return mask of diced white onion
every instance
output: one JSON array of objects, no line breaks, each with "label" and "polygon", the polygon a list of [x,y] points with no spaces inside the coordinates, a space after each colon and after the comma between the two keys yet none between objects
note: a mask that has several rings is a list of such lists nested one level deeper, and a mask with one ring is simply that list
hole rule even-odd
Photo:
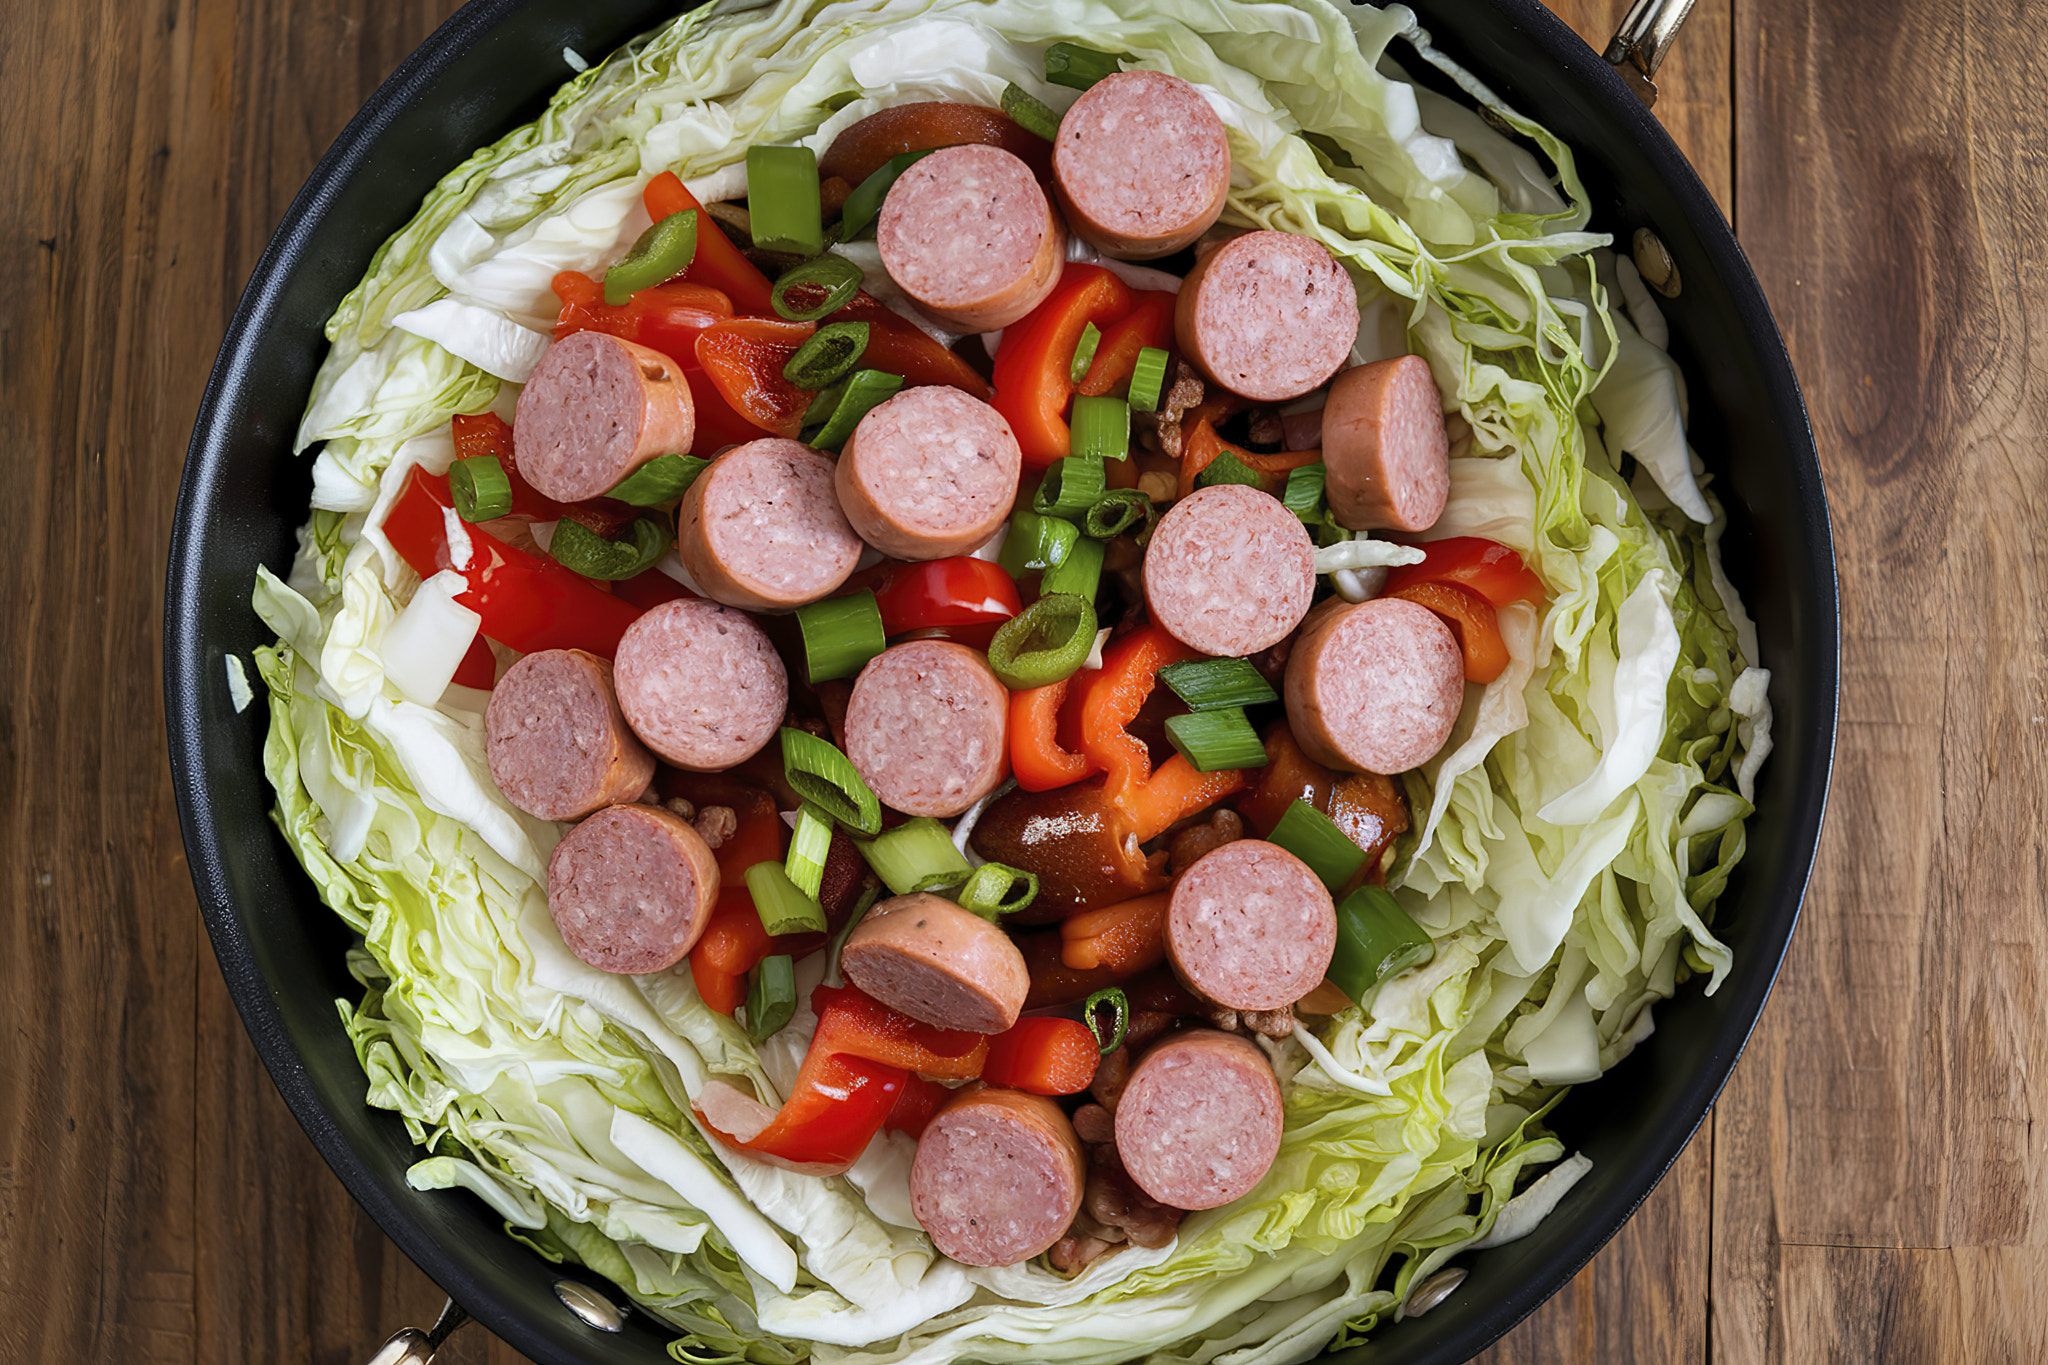
[{"label": "diced white onion", "polygon": [[478,634],[482,618],[474,611],[453,600],[469,586],[461,575],[449,569],[427,579],[385,633],[381,645],[387,679],[409,700],[427,707],[437,703]]}]

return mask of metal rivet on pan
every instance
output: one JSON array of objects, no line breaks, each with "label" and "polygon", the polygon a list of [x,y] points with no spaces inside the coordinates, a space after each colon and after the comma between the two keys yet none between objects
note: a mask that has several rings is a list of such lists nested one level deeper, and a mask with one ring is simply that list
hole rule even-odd
[{"label": "metal rivet on pan", "polygon": [[580,1283],[566,1279],[559,1279],[553,1285],[556,1296],[573,1314],[590,1327],[606,1332],[617,1333],[623,1329],[625,1319],[620,1309],[605,1296]]},{"label": "metal rivet on pan", "polygon": [[371,1359],[369,1365],[428,1365],[435,1352],[434,1345],[426,1333],[414,1328],[406,1328],[394,1334]]},{"label": "metal rivet on pan", "polygon": [[1417,1317],[1439,1305],[1467,1279],[1468,1271],[1462,1267],[1450,1267],[1435,1273],[1411,1291],[1403,1311],[1403,1317]]},{"label": "metal rivet on pan", "polygon": [[1640,228],[1634,233],[1632,256],[1637,269],[1646,284],[1668,298],[1676,298],[1682,290],[1682,282],[1678,268],[1665,245],[1657,235],[1648,228]]}]

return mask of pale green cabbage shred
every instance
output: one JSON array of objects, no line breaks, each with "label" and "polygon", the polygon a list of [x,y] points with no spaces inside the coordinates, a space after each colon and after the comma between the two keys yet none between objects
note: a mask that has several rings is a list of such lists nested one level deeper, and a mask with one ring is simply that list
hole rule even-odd
[{"label": "pale green cabbage shred", "polygon": [[[258,655],[273,721],[266,756],[280,824],[326,900],[364,940],[350,962],[366,994],[338,1007],[369,1079],[368,1103],[397,1111],[428,1154],[411,1172],[418,1189],[469,1189],[543,1256],[578,1261],[613,1279],[681,1335],[671,1352],[685,1361],[1291,1361],[1357,1337],[1397,1310],[1412,1283],[1487,1234],[1521,1181],[1566,1154],[1539,1122],[1565,1085],[1613,1065],[1649,1028],[1647,1007],[1693,976],[1718,985],[1730,958],[1708,924],[1743,839],[1770,718],[1752,629],[1710,550],[1722,526],[1683,439],[1683,383],[1663,351],[1606,301],[1613,273],[1565,147],[1438,56],[1407,11],[1208,0],[788,0],[771,8],[699,9],[574,78],[542,115],[449,173],[339,309],[299,446],[318,444],[314,507],[289,584],[265,573],[254,599],[281,642]],[[632,979],[587,969],[564,949],[545,908],[544,867],[558,830],[510,808],[484,766],[479,695],[455,687],[436,709],[412,704],[385,683],[377,643],[418,582],[373,530],[410,466],[446,467],[450,415],[508,406],[547,333],[555,270],[602,271],[646,224],[638,191],[665,168],[731,195],[748,145],[829,137],[875,107],[926,97],[992,104],[1012,80],[1062,109],[1076,94],[1042,81],[1044,46],[1076,37],[1199,84],[1226,120],[1236,167],[1225,222],[1310,234],[1352,268],[1369,318],[1391,316],[1473,428],[1439,534],[1482,533],[1521,549],[1553,593],[1547,610],[1502,613],[1513,662],[1501,681],[1472,692],[1450,746],[1409,783],[1417,823],[1391,879],[1438,954],[1318,1034],[1340,1083],[1293,1040],[1271,1048],[1286,1091],[1286,1137],[1272,1172],[1243,1200],[1187,1219],[1168,1252],[1120,1251],[1072,1283],[1039,1266],[974,1272],[939,1257],[901,1208],[905,1139],[880,1142],[850,1180],[792,1175],[716,1149],[691,1124],[688,1098],[715,1074],[746,1076],[772,1100],[801,1056],[809,1015],[761,1050],[696,998],[686,970]],[[1396,62],[1440,65],[1527,142],[1512,143],[1463,106],[1407,84]],[[1633,492],[1603,431],[1638,460]]]}]

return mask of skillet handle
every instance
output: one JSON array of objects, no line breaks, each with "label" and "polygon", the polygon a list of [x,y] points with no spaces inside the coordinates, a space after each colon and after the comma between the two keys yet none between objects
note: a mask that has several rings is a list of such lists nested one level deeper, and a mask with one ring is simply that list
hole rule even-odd
[{"label": "skillet handle", "polygon": [[1654,76],[1696,0],[1636,0],[1606,49],[1604,59],[1617,68],[1625,81],[1647,107],[1653,107],[1658,94]]},{"label": "skillet handle", "polygon": [[426,1332],[416,1328],[404,1328],[389,1338],[371,1359],[368,1365],[429,1365],[440,1347],[451,1334],[469,1320],[467,1313],[450,1298],[447,1302],[432,1329]]}]

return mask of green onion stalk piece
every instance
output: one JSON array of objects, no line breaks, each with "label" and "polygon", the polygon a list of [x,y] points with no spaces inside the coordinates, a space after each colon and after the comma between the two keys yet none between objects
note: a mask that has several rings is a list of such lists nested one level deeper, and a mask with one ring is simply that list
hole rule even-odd
[{"label": "green onion stalk piece", "polygon": [[558,522],[549,545],[549,555],[565,568],[590,579],[616,581],[632,578],[650,568],[666,554],[674,538],[667,524],[650,516],[635,519],[624,537],[609,540],[577,522],[564,518]]},{"label": "green onion stalk piece", "polygon": [[1016,580],[1028,573],[1049,571],[1070,558],[1081,538],[1079,530],[1073,523],[1056,517],[1043,516],[1020,505],[1013,510],[1009,529],[998,558],[999,565]]},{"label": "green onion stalk piece", "polygon": [[637,506],[654,506],[679,500],[697,477],[712,461],[702,457],[670,453],[661,455],[636,469],[607,492],[606,496]]},{"label": "green onion stalk piece", "polygon": [[826,858],[830,848],[833,829],[833,820],[810,801],[805,801],[800,808],[785,862],[785,871],[793,885],[815,900],[820,894]]},{"label": "green onion stalk piece", "polygon": [[902,376],[876,370],[858,370],[820,393],[804,416],[804,424],[808,428],[815,423],[823,423],[804,438],[804,443],[819,449],[839,450],[864,415],[903,387],[905,381]]},{"label": "green onion stalk piece", "polygon": [[1129,386],[1129,404],[1132,410],[1149,412],[1156,411],[1161,397],[1169,358],[1168,352],[1158,348],[1145,347],[1140,350]]},{"label": "green onion stalk piece", "polygon": [[987,863],[974,871],[954,897],[957,903],[972,913],[991,920],[1023,910],[1031,904],[1038,893],[1039,883],[1035,874],[1000,863]]},{"label": "green onion stalk piece", "polygon": [[1109,490],[1087,510],[1082,525],[1085,535],[1100,540],[1110,540],[1142,524],[1148,527],[1152,519],[1152,503],[1145,493],[1136,489]]},{"label": "green onion stalk piece", "polygon": [[1002,112],[1024,130],[1047,141],[1056,140],[1060,117],[1052,108],[1015,83],[1009,83],[1003,91],[1000,102]]},{"label": "green onion stalk piece", "polygon": [[1088,372],[1101,340],[1101,333],[1092,321],[1085,325],[1076,347],[1070,366],[1070,381],[1076,385],[1080,384]]},{"label": "green onion stalk piece", "polygon": [[780,954],[763,959],[751,975],[746,1004],[748,1034],[757,1044],[774,1035],[792,1021],[797,1003],[792,956]]},{"label": "green onion stalk piece", "polygon": [[698,228],[698,210],[686,209],[670,215],[643,232],[623,258],[606,271],[603,282],[605,304],[616,307],[627,303],[635,292],[664,283],[684,271],[694,260]]},{"label": "green onion stalk piece", "polygon": [[1236,484],[1263,488],[1263,478],[1243,463],[1231,450],[1225,449],[1198,473],[1194,481],[1195,487],[1200,488],[1223,484]]},{"label": "green onion stalk piece", "polygon": [[747,152],[749,218],[753,243],[757,248],[814,257],[825,248],[820,187],[815,153],[807,147],[754,145]]},{"label": "green onion stalk piece", "polygon": [[791,787],[807,801],[812,802],[851,832],[872,836],[881,829],[880,802],[851,762],[832,742],[787,726],[780,731],[781,750],[785,766],[785,776]]},{"label": "green onion stalk piece", "polygon": [[[1130,1004],[1124,991],[1117,987],[1106,987],[1088,996],[1083,1005],[1083,1021],[1096,1037],[1101,1054],[1106,1056],[1122,1045],[1127,1033],[1130,1014]],[[1112,1022],[1106,1037],[1097,1019],[1097,1010],[1106,1006],[1112,1011]]]},{"label": "green onion stalk piece", "polygon": [[1268,840],[1300,859],[1334,892],[1342,890],[1366,863],[1366,853],[1327,816],[1304,800],[1295,800],[1287,809],[1268,836]]},{"label": "green onion stalk piece", "polygon": [[1192,712],[1167,718],[1165,726],[1169,740],[1197,771],[1208,772],[1264,766],[1268,761],[1264,746],[1240,707]]},{"label": "green onion stalk piece", "polygon": [[747,869],[743,877],[764,929],[771,936],[803,932],[824,932],[828,926],[822,907],[816,899],[804,892],[792,882],[782,862],[762,861]]},{"label": "green onion stalk piece", "polygon": [[795,613],[803,641],[807,678],[813,684],[852,675],[886,648],[886,636],[873,591],[865,590],[844,597],[824,599],[799,607]]},{"label": "green onion stalk piece", "polygon": [[[1092,603],[1098,591],[1104,557],[1104,543],[1098,540],[1079,538],[1079,534],[1063,561],[1044,572],[1039,583],[1043,595],[1072,594]],[[1071,529],[1073,523],[1059,522]]]},{"label": "green onion stalk piece", "polygon": [[864,321],[830,323],[820,328],[798,348],[785,365],[782,372],[784,379],[799,388],[822,389],[851,373],[868,346],[870,335],[870,324]]},{"label": "green onion stalk piece", "polygon": [[1120,71],[1120,62],[1135,60],[1128,54],[1101,51],[1066,42],[1056,42],[1045,51],[1046,78],[1049,82],[1077,89],[1086,90],[1102,79]]},{"label": "green onion stalk piece", "polygon": [[1048,593],[997,629],[988,649],[988,664],[1005,686],[1015,691],[1046,686],[1069,677],[1080,669],[1092,650],[1098,627],[1096,612],[1087,598],[1063,593]]},{"label": "green onion stalk piece", "polygon": [[455,461],[449,468],[450,490],[457,513],[463,521],[473,523],[488,521],[506,515],[512,508],[512,493],[509,476],[496,456],[482,455]]},{"label": "green onion stalk piece", "polygon": [[1059,459],[1048,468],[1032,498],[1032,510],[1040,515],[1071,519],[1082,516],[1101,499],[1105,491],[1106,476],[1101,460],[1070,456]]},{"label": "green onion stalk piece", "polygon": [[1070,428],[1070,454],[1075,457],[1105,460],[1126,458],[1129,444],[1130,405],[1118,397],[1077,395],[1073,400]]},{"label": "green onion stalk piece", "polygon": [[1302,466],[1290,471],[1282,497],[1283,504],[1305,523],[1314,524],[1322,520],[1324,516],[1322,505],[1325,491],[1326,466],[1319,462]]},{"label": "green onion stalk piece", "polygon": [[1264,678],[1248,661],[1240,658],[1209,658],[1183,661],[1161,669],[1158,675],[1192,710],[1200,711],[1239,707],[1275,702],[1280,699]]},{"label": "green onion stalk piece", "polygon": [[947,827],[931,817],[916,817],[860,843],[860,850],[870,867],[894,896],[959,886],[969,878],[973,870],[953,841]]},{"label": "green onion stalk piece", "polygon": [[841,241],[853,241],[870,227],[878,217],[884,200],[896,179],[916,161],[938,149],[931,148],[897,154],[872,173],[850,192],[842,207],[841,216]]},{"label": "green onion stalk piece", "polygon": [[[852,300],[862,287],[864,276],[860,268],[844,256],[821,255],[792,267],[775,280],[771,296],[771,306],[778,316],[793,321],[816,321],[836,311]],[[825,291],[819,302],[807,307],[798,306],[789,299],[792,290],[808,287],[820,288]]]},{"label": "green onion stalk piece", "polygon": [[1402,972],[1432,961],[1436,949],[1433,940],[1383,887],[1365,885],[1344,898],[1337,908],[1337,940],[1327,976],[1351,1000],[1364,1005],[1379,984]]}]

